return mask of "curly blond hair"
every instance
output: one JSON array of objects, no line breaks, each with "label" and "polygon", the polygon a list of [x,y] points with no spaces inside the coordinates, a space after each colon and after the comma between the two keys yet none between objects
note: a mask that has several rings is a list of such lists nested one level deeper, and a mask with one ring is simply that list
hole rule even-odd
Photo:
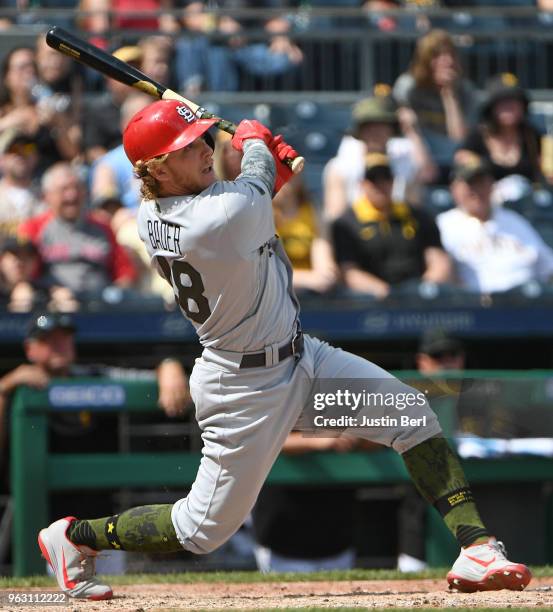
[{"label": "curly blond hair", "polygon": [[141,184],[140,191],[143,198],[149,200],[156,200],[159,196],[159,190],[160,186],[158,180],[151,174],[150,170],[166,161],[168,154],[159,156],[145,162],[141,160],[137,161],[133,169],[135,176],[141,180]]}]

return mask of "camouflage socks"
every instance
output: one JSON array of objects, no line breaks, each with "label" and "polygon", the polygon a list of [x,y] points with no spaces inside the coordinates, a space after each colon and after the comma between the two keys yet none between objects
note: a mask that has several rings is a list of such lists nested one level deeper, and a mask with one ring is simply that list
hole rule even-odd
[{"label": "camouflage socks", "polygon": [[406,452],[402,456],[413,482],[425,499],[434,506],[443,518],[447,526],[459,542],[460,546],[465,547],[480,540],[485,541],[490,536],[481,520],[473,498],[471,490],[460,464],[444,437],[436,437],[427,440]]},{"label": "camouflage socks", "polygon": [[[488,538],[489,534],[482,522],[460,463],[444,438],[437,437],[429,439],[406,452],[402,456],[413,481],[419,491],[440,513],[449,529],[463,547]],[[137,507],[111,517],[73,522],[68,531],[68,537],[74,544],[82,544],[96,550],[117,549],[147,552],[174,552],[182,550],[171,520],[172,504]]]},{"label": "camouflage socks", "polygon": [[88,520],[77,520],[70,525],[67,535],[71,542],[75,544],[85,545],[95,550],[108,550],[112,549],[145,552],[175,552],[183,550],[177,538],[171,519],[172,504],[152,505],[136,507],[114,516]]}]

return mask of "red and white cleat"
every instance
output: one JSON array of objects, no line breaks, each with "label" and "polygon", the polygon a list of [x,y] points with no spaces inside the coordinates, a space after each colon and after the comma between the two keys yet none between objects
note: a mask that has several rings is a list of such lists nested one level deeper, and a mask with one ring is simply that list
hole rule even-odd
[{"label": "red and white cleat", "polygon": [[67,517],[54,522],[48,527],[40,531],[38,538],[38,543],[44,557],[53,570],[60,589],[72,597],[94,600],[101,600],[110,599],[113,595],[111,587],[98,582],[94,575],[95,571],[95,558],[98,552],[82,545],[75,545],[67,537],[66,533],[69,526],[76,519],[72,517]]},{"label": "red and white cleat", "polygon": [[487,543],[475,544],[463,549],[447,576],[450,590],[465,592],[470,592],[507,589],[512,590],[523,590],[531,580],[531,572],[525,565],[509,561],[506,557],[505,548],[501,542],[497,542],[493,537]]}]

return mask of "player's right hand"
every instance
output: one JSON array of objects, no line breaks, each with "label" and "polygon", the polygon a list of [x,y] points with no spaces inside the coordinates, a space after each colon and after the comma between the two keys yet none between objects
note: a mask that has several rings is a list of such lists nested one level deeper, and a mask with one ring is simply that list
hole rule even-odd
[{"label": "player's right hand", "polygon": [[286,159],[293,159],[299,155],[295,149],[284,141],[282,135],[276,135],[268,144],[276,163],[276,171],[277,173],[275,183],[274,194],[278,193],[282,186],[288,182],[294,175],[291,169],[285,162]]},{"label": "player's right hand", "polygon": [[260,139],[268,145],[270,144],[273,138],[271,131],[261,123],[255,120],[243,120],[237,127],[236,131],[231,141],[232,147],[243,153],[243,141],[249,139]]}]

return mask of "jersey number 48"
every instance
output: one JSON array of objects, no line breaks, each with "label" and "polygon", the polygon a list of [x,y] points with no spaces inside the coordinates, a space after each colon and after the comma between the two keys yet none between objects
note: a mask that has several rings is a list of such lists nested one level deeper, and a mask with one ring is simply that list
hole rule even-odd
[{"label": "jersey number 48", "polygon": [[157,260],[164,277],[171,285],[175,291],[175,298],[180,307],[192,321],[198,324],[203,324],[211,314],[208,301],[203,293],[205,289],[201,274],[190,264],[181,260],[174,260],[170,263],[165,257],[157,256]]}]

